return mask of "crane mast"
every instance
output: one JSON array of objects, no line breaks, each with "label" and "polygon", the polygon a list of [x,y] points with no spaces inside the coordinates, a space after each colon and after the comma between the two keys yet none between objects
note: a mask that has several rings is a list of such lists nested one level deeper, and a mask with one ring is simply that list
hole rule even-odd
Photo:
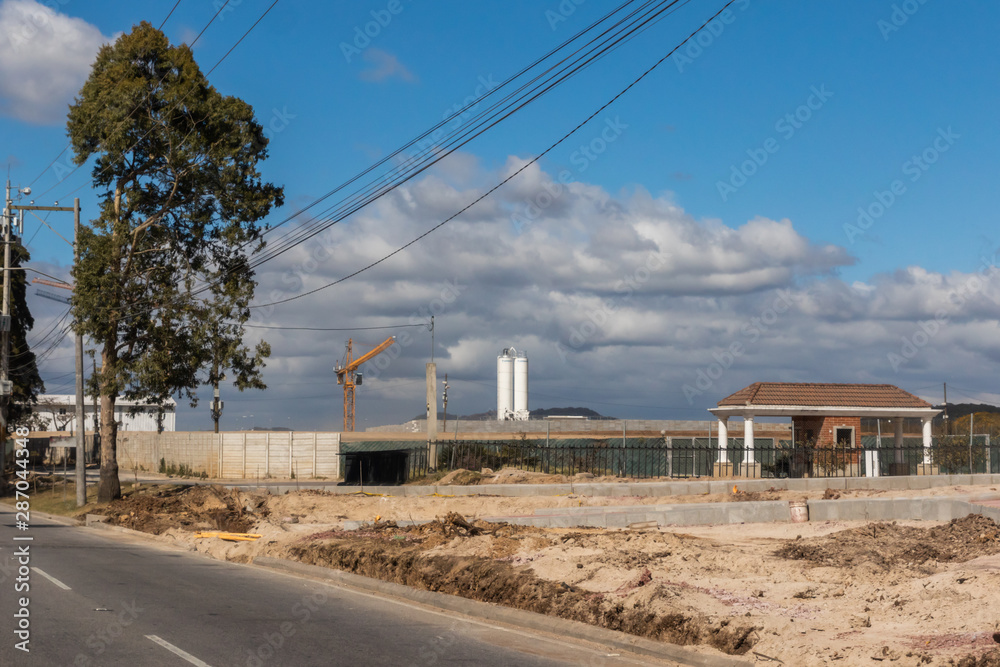
[{"label": "crane mast", "polygon": [[381,353],[395,342],[395,337],[390,337],[381,343],[369,352],[353,360],[353,339],[348,340],[345,358],[343,362],[338,364],[334,369],[337,375],[337,383],[344,386],[344,432],[353,432],[355,428],[355,387],[360,380],[356,371],[362,364]]}]

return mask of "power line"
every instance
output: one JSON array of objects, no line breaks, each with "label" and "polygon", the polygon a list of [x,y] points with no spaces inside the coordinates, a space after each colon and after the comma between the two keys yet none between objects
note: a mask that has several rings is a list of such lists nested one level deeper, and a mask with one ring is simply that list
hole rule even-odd
[{"label": "power line", "polygon": [[[377,168],[391,162],[400,156],[407,157],[403,162],[365,186],[368,191],[382,184],[391,185],[393,173],[400,173],[414,166],[425,158],[433,158],[429,164],[435,163],[460,146],[450,145],[448,151],[440,151],[441,144],[427,146],[412,156],[407,155],[406,150],[433,136],[443,128],[459,120],[459,129],[468,134],[482,120],[547,74],[563,64],[572,57],[622,23],[632,17],[651,2],[645,4],[560,60],[498,101],[472,116],[468,121],[460,120],[473,107],[478,106],[491,98],[499,97],[501,92],[524,75],[555,56],[566,47],[579,40],[633,2],[629,0],[602,17],[508,78],[499,85],[450,115],[377,162],[271,227],[267,233],[271,232],[372,172]],[[309,232],[308,225],[287,234],[278,242],[290,242],[298,234],[298,243],[308,239],[301,234]],[[354,192],[351,198],[356,199],[363,190]],[[325,209],[324,214],[330,213],[334,207]],[[419,172],[410,173],[411,178]]]},{"label": "power line", "polygon": [[170,18],[181,2],[181,0],[177,0],[177,1],[163,20],[157,29],[162,31],[163,27]]},{"label": "power line", "polygon": [[[567,72],[565,68],[559,76],[561,81],[578,72],[591,62],[619,44],[624,40],[630,37],[631,33],[655,19],[657,15],[678,4],[678,0],[672,0],[665,5],[661,4],[653,13],[648,13],[640,19],[627,26],[627,31],[618,33],[611,38],[606,39],[604,43],[599,46],[601,50],[595,53],[593,47],[590,52],[582,62],[579,60],[574,64],[573,69]],[[298,238],[286,244],[284,248],[267,252],[253,260],[250,264],[250,268],[255,268],[265,262],[275,258],[295,245],[300,244],[323,229],[319,229],[306,236],[301,236],[301,230],[297,230],[292,234],[299,234]],[[476,130],[473,136],[477,136],[511,114],[556,85],[550,81],[546,85],[544,89],[540,90],[536,87],[532,98],[526,101],[522,99],[517,105],[512,107],[510,103],[505,110],[503,116],[499,118],[494,117],[486,128]],[[444,157],[444,155],[438,155],[438,151],[429,151],[437,154],[437,158],[426,163],[418,169],[411,169],[409,173],[405,175],[407,180],[425,169],[438,160]],[[620,26],[652,3],[647,0],[639,9],[635,10],[627,16],[616,23],[615,26]],[[376,194],[375,197],[380,196],[385,193],[396,187],[404,181],[397,178],[396,183],[386,187]],[[197,295],[208,290],[215,281],[210,281],[195,290],[191,295]],[[609,28],[602,33],[598,37],[592,38],[588,44],[592,44],[600,38],[611,32],[613,28]],[[154,307],[155,304],[146,301],[134,304],[137,307]],[[631,0],[606,16],[606,18],[622,10],[622,9],[633,2]],[[579,33],[576,37],[566,41],[563,46],[584,35],[586,31]],[[543,61],[559,50],[557,50],[536,61],[533,65]],[[453,142],[449,147],[449,153],[461,145]],[[574,53],[579,53],[586,47],[578,47]],[[331,226],[337,221],[332,222],[327,222],[324,228]],[[569,57],[565,57],[557,65],[565,62]],[[429,131],[421,136],[425,136],[433,131]],[[520,88],[523,89],[529,84],[525,84]],[[533,81],[537,81],[539,77],[537,75]],[[374,200],[374,197],[370,197],[369,201]],[[464,143],[472,138],[466,138]],[[459,111],[453,118],[463,111]],[[466,124],[466,128],[469,129],[469,124]],[[555,66],[549,68],[550,72]],[[522,71],[527,71],[531,66]],[[689,0],[685,0],[682,6]],[[592,25],[598,25],[599,21]],[[443,122],[448,122],[448,118]],[[507,99],[511,99],[509,95]],[[355,178],[348,182],[352,182]],[[398,153],[404,149],[396,152]]]},{"label": "power line", "polygon": [[319,287],[292,297],[248,307],[252,309],[278,305],[299,299],[348,280],[378,265],[411,246],[461,215],[504,185],[560,145],[651,73],[726,9],[737,0],[729,0],[721,9],[645,71],[571,130],[507,177],[452,215],[407,243],[379,259],[348,275]]},{"label": "power line", "polygon": [[361,327],[327,328],[315,327],[283,326],[243,324],[243,326],[247,328],[282,330],[326,331],[351,331],[374,330],[390,329],[414,327],[427,327],[429,323],[421,323],[417,324],[407,324]]},{"label": "power line", "polygon": [[265,11],[222,57],[217,62],[205,75],[206,79],[232,52],[267,15],[271,10],[277,4],[279,0],[275,0]]},{"label": "power line", "polygon": [[[161,77],[157,84],[150,89],[143,98],[130,112],[109,134],[114,134],[126,124],[132,117],[159,87],[163,82],[174,71],[170,70]],[[187,45],[190,49],[196,44],[211,25],[227,6],[231,0],[225,0],[212,17],[193,40]],[[68,178],[81,168],[84,165],[81,163],[74,168],[67,176],[59,181],[39,195],[36,198],[40,199],[49,192],[57,187]],[[152,127],[151,129],[123,153],[127,153],[132,150],[149,134],[153,131]],[[214,70],[229,54],[233,49],[231,48],[216,64],[212,69]],[[66,196],[74,193],[86,185],[86,182],[75,189],[69,192]],[[184,101],[190,93],[190,92],[174,104],[178,105]],[[71,142],[60,152],[60,156],[71,146]],[[237,45],[245,38],[248,31],[237,41]],[[58,155],[49,165],[46,170],[60,157]],[[172,14],[177,5],[172,8],[167,18]],[[265,15],[274,6],[273,4],[265,11]],[[120,80],[115,89],[117,91],[121,84]],[[109,164],[101,173],[111,167]],[[166,24],[166,18],[161,25]],[[255,22],[254,26],[258,25]],[[278,2],[275,0],[275,4]]]},{"label": "power line", "polygon": [[[327,219],[310,222],[287,234],[251,262],[251,267],[255,268],[313,237],[363,208],[370,203],[426,170],[458,149],[589,66],[654,22],[676,10],[679,0],[672,0],[665,4],[661,3],[636,18],[651,2],[645,3],[530,80],[476,114],[468,121],[461,121],[453,136],[439,143],[426,146],[387,173],[374,179],[337,204],[324,210],[322,215],[331,215]],[[360,174],[296,213],[294,217],[368,173],[375,167],[398,155],[404,155],[407,148],[434,134],[445,124],[454,121],[469,109],[501,91],[525,73],[556,54],[572,41],[585,37],[587,32],[631,3],[627,2],[490,91]],[[277,227],[291,219],[286,217]]]},{"label": "power line", "polygon": [[[237,40],[236,44],[225,53],[213,66],[209,71],[210,74],[213,71],[229,56],[239,43],[241,43],[249,34],[271,10],[276,5],[279,0],[274,0],[274,1],[244,34]],[[206,31],[208,27],[229,3],[229,0],[225,0],[227,1],[220,7],[216,13],[195,39],[188,46],[192,46],[201,36]],[[141,137],[131,146],[123,152],[126,153],[134,149],[154,130],[152,128]],[[148,307],[152,307],[155,305],[146,300],[132,305],[138,307],[143,306]],[[192,89],[179,100],[173,104],[178,105],[184,102],[194,89]],[[82,189],[88,183],[84,182],[72,191],[68,192],[66,196],[72,195],[78,190]],[[43,195],[55,188],[60,183],[58,183],[42,193]],[[133,113],[139,108],[138,104],[132,111],[127,118],[130,118]],[[70,175],[79,169],[83,165],[79,165],[72,171]],[[157,85],[157,86],[166,78],[166,74]],[[143,101],[144,102],[152,93],[150,92]],[[132,316],[126,314],[124,317],[127,318]],[[68,144],[67,147],[63,149],[63,153],[69,146]],[[107,170],[110,166],[110,165],[104,169]],[[64,178],[61,182],[65,182]]]}]

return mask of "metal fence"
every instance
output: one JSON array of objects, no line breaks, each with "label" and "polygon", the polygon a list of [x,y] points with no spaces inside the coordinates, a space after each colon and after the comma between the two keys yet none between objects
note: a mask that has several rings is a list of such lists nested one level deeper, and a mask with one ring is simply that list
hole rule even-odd
[{"label": "metal fence", "polygon": [[[776,438],[755,438],[751,458],[742,438],[729,438],[724,461],[721,457],[717,438],[630,438],[541,440],[523,439],[479,441],[437,441],[437,471],[513,468],[533,472],[569,475],[588,473],[598,476],[618,476],[636,478],[673,477],[731,477],[772,478],[888,476],[930,474],[1000,473],[1000,447],[990,443],[989,435],[934,437],[931,446],[925,450],[920,436],[906,436],[898,449],[892,437],[863,436],[857,446],[815,447]],[[423,474],[430,462],[413,456],[410,474],[416,476]]]}]

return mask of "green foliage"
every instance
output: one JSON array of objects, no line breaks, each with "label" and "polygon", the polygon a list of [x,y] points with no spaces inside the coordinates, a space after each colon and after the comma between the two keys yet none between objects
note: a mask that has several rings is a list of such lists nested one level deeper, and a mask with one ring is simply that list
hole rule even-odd
[{"label": "green foliage", "polygon": [[980,438],[976,438],[970,446],[969,435],[955,435],[936,438],[931,449],[931,460],[933,465],[938,466],[941,474],[953,474],[983,472],[988,472],[989,452]]},{"label": "green foliage", "polygon": [[191,466],[186,464],[176,464],[172,462],[168,465],[164,458],[160,458],[158,473],[170,476],[189,477],[196,477],[204,479],[208,478],[207,472],[195,472]]},{"label": "green foliage", "polygon": [[[27,279],[24,271],[17,270],[8,272],[11,277],[11,315],[9,377],[13,384],[12,398],[8,407],[7,416],[10,427],[25,426],[34,430],[43,426],[44,419],[32,414],[32,405],[36,403],[38,394],[44,392],[44,384],[38,372],[35,355],[30,349],[27,342],[27,333],[33,328],[34,320],[27,307],[26,298]],[[11,267],[20,267],[30,261],[30,255],[20,242],[14,241],[11,245]],[[5,276],[0,277],[0,281],[5,280]]]},{"label": "green foliage", "polygon": [[196,387],[219,377],[228,368],[238,388],[265,388],[259,373],[271,349],[263,341],[252,350],[243,343],[243,325],[249,318],[255,283],[246,252],[263,247],[259,221],[283,201],[282,189],[261,179],[258,168],[267,155],[267,140],[249,105],[235,97],[223,96],[205,80],[187,45],[171,46],[163,33],[144,22],[99,51],[93,70],[69,112],[68,131],[78,165],[95,157],[92,176],[100,198],[100,214],[79,236],[80,257],[73,274],[76,282],[73,303],[81,329],[101,346],[100,393],[102,400],[102,502],[120,495],[120,488],[105,476],[117,475],[113,414],[107,409],[119,397],[160,405],[173,394],[197,403]]},{"label": "green foliage", "polygon": [[[987,433],[994,435],[1000,433],[1000,413],[992,412],[976,412],[972,417],[972,428],[976,434],[983,434]],[[965,415],[952,421],[950,428],[951,433],[958,435],[964,434],[967,440],[970,429],[970,415]]]}]

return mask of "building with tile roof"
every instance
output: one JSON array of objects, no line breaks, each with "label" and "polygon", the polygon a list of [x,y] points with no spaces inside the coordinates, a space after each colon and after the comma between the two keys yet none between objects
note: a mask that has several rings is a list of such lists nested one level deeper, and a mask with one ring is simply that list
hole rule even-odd
[{"label": "building with tile roof", "polygon": [[[893,423],[897,463],[902,463],[903,418],[921,418],[925,463],[929,463],[932,419],[941,411],[922,399],[893,385],[885,384],[860,384],[756,382],[720,400],[717,407],[708,410],[718,418],[719,443],[728,443],[728,421],[730,417],[742,417],[744,421],[744,442],[748,451],[745,460],[753,462],[754,422],[755,417],[790,417],[792,422],[793,439],[796,443],[809,442],[818,447],[842,446],[853,449],[858,445],[862,418],[885,418]],[[720,463],[727,463],[727,449],[720,445]]]}]

